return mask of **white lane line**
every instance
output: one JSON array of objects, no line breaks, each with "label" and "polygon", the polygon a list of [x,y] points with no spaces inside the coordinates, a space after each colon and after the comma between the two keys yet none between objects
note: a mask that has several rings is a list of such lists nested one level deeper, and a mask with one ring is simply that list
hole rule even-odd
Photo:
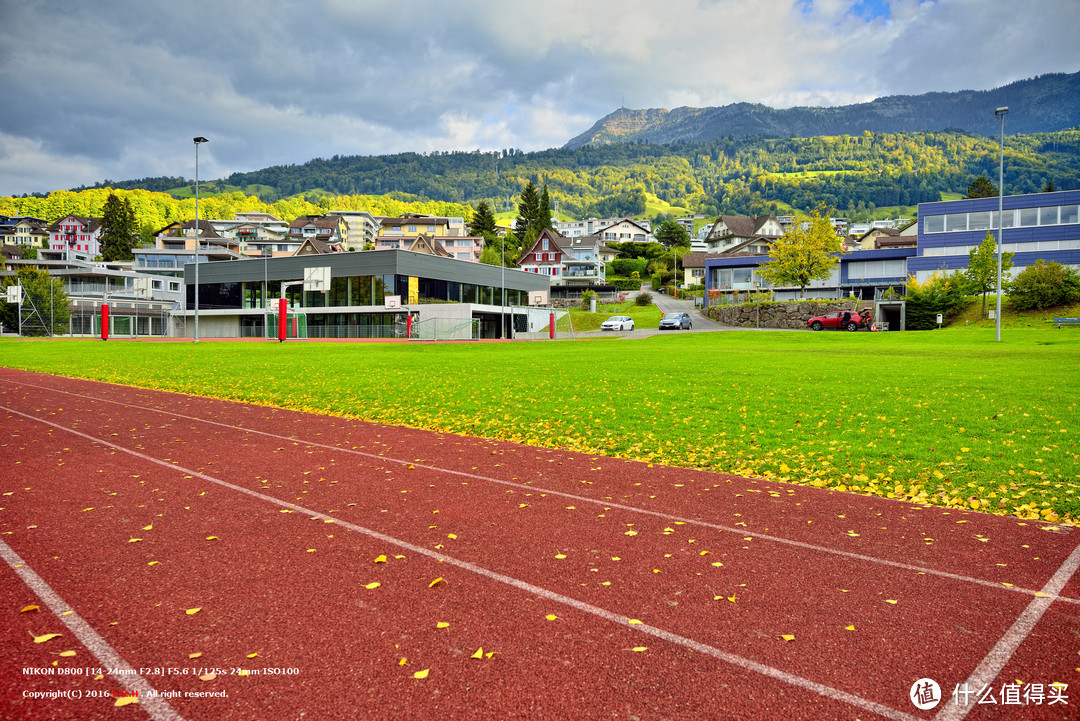
[{"label": "white lane line", "polygon": [[185,721],[183,717],[170,706],[167,701],[159,697],[153,687],[129,664],[77,613],[4,541],[0,539],[0,555],[21,579],[73,634],[128,692],[137,695],[139,704],[154,721]]},{"label": "white lane line", "polygon": [[[423,469],[533,492],[542,492],[581,502],[655,517],[674,522],[729,532],[859,561],[887,566],[979,585],[997,590],[1034,596],[1037,590],[1016,586],[1005,586],[998,582],[833,548],[735,527],[682,517],[613,502],[600,500],[535,485],[528,485],[456,470],[448,469],[291,436],[286,436],[243,426],[237,426],[153,407],[144,406],[26,383],[20,383],[27,386],[99,402],[104,402],[134,409],[150,411],[242,432],[256,434],[279,440],[302,443],[307,445]],[[1080,605],[1080,599],[1056,596],[1053,600]]]},{"label": "white lane line", "polygon": [[[1043,588],[1041,592],[1047,596],[1033,599],[1012,625],[983,659],[966,681],[967,686],[977,697],[983,687],[993,682],[1012,657],[1016,650],[1028,637],[1036,625],[1048,609],[1056,596],[1074,575],[1080,565],[1080,546],[1078,546],[1063,563]],[[935,717],[935,721],[961,721],[977,704],[973,702],[965,705],[952,703],[944,707]]]},{"label": "white lane line", "polygon": [[321,520],[333,521],[335,525],[475,574],[582,612],[596,616],[630,630],[646,634],[693,651],[708,655],[747,671],[753,672],[814,693],[827,698],[849,704],[897,721],[919,721],[916,717],[868,699],[754,661],[644,623],[631,625],[627,617],[512,577],[352,523],[297,504],[287,502],[206,474],[174,464],[67,427],[1,406],[5,411],[66,432],[102,446],[108,447],[175,472],[186,474],[285,509],[301,511]]}]

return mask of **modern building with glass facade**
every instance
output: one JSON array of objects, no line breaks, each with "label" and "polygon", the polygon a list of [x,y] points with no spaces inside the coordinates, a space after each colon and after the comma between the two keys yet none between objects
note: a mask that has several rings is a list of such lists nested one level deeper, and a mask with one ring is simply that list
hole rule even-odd
[{"label": "modern building with glass facade", "polygon": [[[530,330],[524,308],[530,304],[530,293],[549,292],[549,278],[517,270],[402,250],[334,253],[199,264],[199,337],[264,337],[274,335],[273,314],[283,290],[291,313],[303,314],[308,338],[404,337],[407,317],[412,316],[413,325],[438,322],[445,328],[457,323],[461,330],[454,337],[509,338],[511,317],[518,331]],[[195,290],[193,264],[185,266],[186,310],[179,319],[173,334],[192,337],[194,333]],[[305,291],[302,282],[307,268],[330,267],[330,286],[323,292]],[[400,308],[387,308],[387,297],[400,297]],[[498,321],[505,308],[504,330]]]},{"label": "modern building with glass facade", "polygon": [[[1080,190],[1005,196],[1002,200],[1002,251],[1014,253],[1011,275],[1015,275],[1039,259],[1075,266],[1080,265]],[[970,251],[982,243],[988,232],[997,235],[999,198],[995,197],[918,204],[918,255],[908,260],[907,271],[921,281],[938,271],[949,272],[967,267]]]}]

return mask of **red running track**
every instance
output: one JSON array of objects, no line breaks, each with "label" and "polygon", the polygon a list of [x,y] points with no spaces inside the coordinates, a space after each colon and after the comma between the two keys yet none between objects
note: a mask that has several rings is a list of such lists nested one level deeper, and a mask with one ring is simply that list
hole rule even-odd
[{"label": "red running track", "polygon": [[[835,492],[187,396],[0,369],[0,550],[8,568],[0,584],[0,717],[16,719],[152,718],[157,719],[1059,719],[1080,717],[1074,682],[1080,669],[1080,542],[1074,529]],[[923,677],[937,682],[942,700],[923,711],[908,696]],[[138,694],[138,704],[114,705],[126,695]]]}]

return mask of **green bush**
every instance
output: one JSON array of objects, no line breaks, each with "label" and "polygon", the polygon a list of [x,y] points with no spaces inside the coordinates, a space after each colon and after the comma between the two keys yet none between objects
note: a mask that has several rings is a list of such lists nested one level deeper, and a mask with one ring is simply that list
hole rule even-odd
[{"label": "green bush", "polygon": [[1080,301],[1080,274],[1076,270],[1053,261],[1048,263],[1040,259],[1020,273],[1011,284],[1008,291],[1009,303],[1018,310],[1043,309]]},{"label": "green bush", "polygon": [[641,306],[649,306],[652,302],[652,294],[648,292],[642,292],[637,295],[635,299],[636,305]]},{"label": "green bush", "polygon": [[608,267],[618,276],[630,276],[635,272],[640,274],[644,273],[649,262],[647,258],[619,258],[611,261]]},{"label": "green bush", "polygon": [[596,299],[598,296],[596,292],[592,290],[587,289],[582,292],[581,299],[581,308],[586,309],[586,310],[590,308],[590,300]]},{"label": "green bush", "polygon": [[942,275],[936,273],[920,284],[914,277],[910,277],[907,286],[905,322],[907,330],[925,330],[937,328],[936,315],[940,313],[948,321],[973,301],[963,294],[964,282],[960,274]]},{"label": "green bush", "polygon": [[640,279],[616,278],[608,278],[607,281],[609,284],[614,285],[619,291],[626,291],[639,290],[642,284]]}]

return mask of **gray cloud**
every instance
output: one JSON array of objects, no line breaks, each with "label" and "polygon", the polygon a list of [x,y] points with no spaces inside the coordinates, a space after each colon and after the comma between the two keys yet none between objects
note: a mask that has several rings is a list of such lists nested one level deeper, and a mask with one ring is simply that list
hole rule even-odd
[{"label": "gray cloud", "polygon": [[0,85],[8,102],[0,118],[0,194],[46,191],[112,178],[195,174],[191,138],[202,134],[212,141],[200,150],[200,175],[207,178],[330,155],[508,147],[539,149],[560,145],[624,102],[630,107],[704,106],[751,100],[777,106],[846,104],[891,94],[994,87],[1037,74],[1080,70],[1080,47],[1071,36],[1080,23],[1080,4],[1072,0],[1034,0],[1020,7],[1007,0],[665,0],[552,0],[540,5],[512,0],[238,0],[171,3],[154,0],[0,0]]}]

